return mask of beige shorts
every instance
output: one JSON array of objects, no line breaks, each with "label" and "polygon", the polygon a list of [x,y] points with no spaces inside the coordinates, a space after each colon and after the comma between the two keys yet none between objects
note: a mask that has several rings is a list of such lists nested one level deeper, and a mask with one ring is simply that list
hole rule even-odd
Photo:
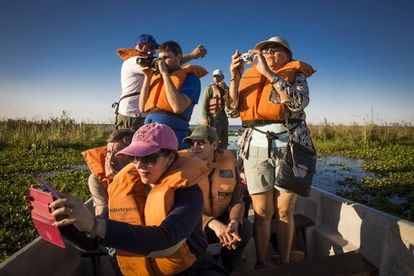
[{"label": "beige shorts", "polygon": [[115,125],[116,125],[116,129],[130,129],[134,131],[135,131],[143,125],[145,120],[145,117],[133,117],[125,116],[121,114],[117,114],[116,116],[116,120]]},{"label": "beige shorts", "polygon": [[279,170],[280,162],[284,156],[286,152],[286,147],[278,148],[273,148],[271,154],[271,158],[268,158],[268,149],[264,147],[257,147],[250,145],[248,152],[248,159],[244,159],[244,167],[247,183],[249,194],[254,194],[266,192],[270,190],[275,188],[282,192],[291,192],[287,190],[279,187],[274,187],[276,176]]}]

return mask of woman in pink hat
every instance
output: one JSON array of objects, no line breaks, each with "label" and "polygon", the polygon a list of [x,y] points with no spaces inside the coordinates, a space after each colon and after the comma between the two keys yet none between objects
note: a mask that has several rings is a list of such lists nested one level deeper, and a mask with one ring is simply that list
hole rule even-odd
[{"label": "woman in pink hat", "polygon": [[178,142],[173,130],[165,124],[151,123],[143,126],[136,131],[130,145],[116,154],[132,156],[134,161],[122,169],[114,178],[108,189],[109,201],[109,219],[97,218],[89,212],[81,201],[69,196],[54,201],[51,206],[57,219],[56,225],[60,227],[73,224],[79,231],[87,232],[89,237],[98,239],[100,245],[115,248],[119,267],[124,275],[171,275],[179,273],[216,271],[216,276],[226,272],[214,263],[206,253],[206,239],[201,227],[201,218],[203,206],[203,193],[197,184],[199,180],[207,176],[212,168],[205,162],[200,159],[189,156],[182,156],[177,153]]}]

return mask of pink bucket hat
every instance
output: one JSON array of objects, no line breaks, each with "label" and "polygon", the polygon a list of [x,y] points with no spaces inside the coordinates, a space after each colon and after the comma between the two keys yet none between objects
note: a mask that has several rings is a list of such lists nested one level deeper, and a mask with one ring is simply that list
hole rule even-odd
[{"label": "pink bucket hat", "polygon": [[149,155],[157,152],[161,149],[178,150],[178,141],[174,132],[171,128],[164,124],[155,123],[151,123],[142,126],[136,131],[133,137],[131,144],[120,151],[115,155],[117,156],[121,155],[138,156],[140,157]]}]

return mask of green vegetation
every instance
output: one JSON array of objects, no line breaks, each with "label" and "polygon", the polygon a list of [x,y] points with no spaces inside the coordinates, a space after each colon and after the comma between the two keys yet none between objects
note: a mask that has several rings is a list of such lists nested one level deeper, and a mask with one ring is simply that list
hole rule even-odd
[{"label": "green vegetation", "polygon": [[77,124],[63,113],[61,117],[43,121],[11,120],[0,121],[0,194],[1,198],[0,213],[1,224],[0,229],[0,261],[4,261],[9,256],[37,237],[26,203],[22,197],[28,193],[29,186],[37,181],[30,174],[39,173],[59,191],[73,194],[85,200],[90,197],[87,184],[88,171],[76,165],[84,163],[80,152],[89,148],[104,145],[109,133],[104,131],[102,127],[94,125]]},{"label": "green vegetation", "polygon": [[[87,183],[88,171],[80,166],[83,162],[80,152],[89,148],[104,145],[110,130],[106,131],[103,126],[77,123],[63,113],[61,117],[38,121],[16,120],[0,120],[0,193],[1,199],[0,218],[3,223],[0,226],[0,261],[2,261],[34,239],[37,235],[30,218],[30,213],[22,196],[28,193],[29,185],[37,182],[31,177],[31,173],[39,173],[59,191],[73,194],[85,200],[89,198]],[[346,184],[355,187],[353,191],[340,194],[350,199],[413,221],[414,207],[414,150],[414,127],[406,124],[353,126],[334,125],[326,122],[322,125],[310,126],[313,138],[319,155],[335,155],[366,160],[362,168],[375,172],[380,178],[366,178],[361,181],[357,181],[351,178],[345,180]],[[395,204],[388,199],[394,196],[405,196],[408,202],[401,204]],[[343,164],[338,165],[344,170],[350,169]]]},{"label": "green vegetation", "polygon": [[[378,178],[367,177],[358,182],[354,178],[346,179],[344,184],[355,188],[345,192],[338,192],[339,195],[394,215],[413,221],[414,216],[414,127],[408,124],[396,124],[379,126],[372,124],[361,126],[357,125],[349,126],[328,124],[326,121],[324,125],[310,126],[313,139],[319,155],[334,155],[365,160],[361,168],[375,173]],[[341,166],[343,170],[350,169],[341,164],[335,164]],[[401,201],[393,200],[397,198],[404,199]]]}]

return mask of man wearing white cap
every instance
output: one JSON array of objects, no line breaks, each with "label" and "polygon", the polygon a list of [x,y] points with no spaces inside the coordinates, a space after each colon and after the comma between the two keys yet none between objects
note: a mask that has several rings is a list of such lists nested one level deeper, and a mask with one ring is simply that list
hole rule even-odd
[{"label": "man wearing white cap", "polygon": [[224,81],[224,75],[221,69],[217,69],[213,71],[213,83],[209,84],[205,89],[201,103],[202,122],[204,125],[208,125],[215,128],[219,139],[219,143],[218,148],[222,149],[226,149],[228,145],[228,118],[225,112],[225,109],[227,105],[227,101],[229,88]]}]

